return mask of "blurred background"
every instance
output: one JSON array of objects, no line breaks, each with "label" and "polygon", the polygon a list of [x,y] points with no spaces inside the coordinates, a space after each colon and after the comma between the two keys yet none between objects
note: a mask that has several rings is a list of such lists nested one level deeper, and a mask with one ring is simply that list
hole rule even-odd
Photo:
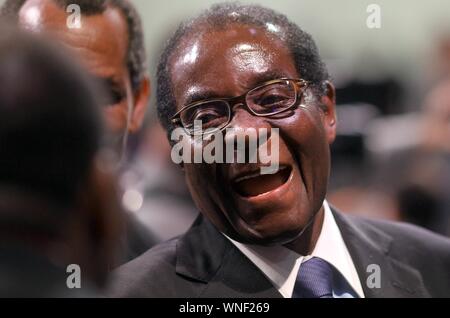
[{"label": "blurred background", "polygon": [[[337,90],[339,136],[332,148],[333,163],[328,200],[344,212],[367,217],[406,221],[420,225],[450,237],[450,107],[450,2],[445,0],[414,1],[308,0],[260,0],[240,2],[261,4],[283,13],[313,36],[328,67]],[[131,159],[121,181],[125,190],[122,199],[124,206],[155,233],[159,240],[171,238],[189,227],[197,213],[184,184],[180,170],[171,163],[169,147],[165,135],[156,123],[155,112],[156,65],[164,42],[182,20],[193,16],[217,1],[203,0],[169,0],[165,1],[133,0],[143,19],[153,93],[145,130],[130,143]],[[370,28],[366,22],[373,12],[366,11],[371,3],[380,6],[380,28]]]}]

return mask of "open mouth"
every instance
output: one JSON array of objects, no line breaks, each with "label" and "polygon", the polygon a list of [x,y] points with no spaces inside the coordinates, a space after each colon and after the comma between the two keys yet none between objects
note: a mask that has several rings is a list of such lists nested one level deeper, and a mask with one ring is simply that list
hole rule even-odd
[{"label": "open mouth", "polygon": [[253,197],[273,191],[285,184],[288,181],[291,174],[292,167],[284,166],[279,169],[278,173],[272,174],[268,174],[262,175],[259,171],[241,176],[237,178],[233,181],[233,187],[238,194],[244,197]]}]

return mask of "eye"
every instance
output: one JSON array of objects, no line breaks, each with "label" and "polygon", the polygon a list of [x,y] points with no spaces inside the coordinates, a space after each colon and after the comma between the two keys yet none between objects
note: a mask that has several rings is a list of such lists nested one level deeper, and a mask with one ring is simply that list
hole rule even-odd
[{"label": "eye", "polygon": [[264,96],[258,100],[258,105],[265,107],[275,105],[284,103],[287,99],[290,99],[286,96],[273,94],[269,95]]},{"label": "eye", "polygon": [[121,102],[125,97],[125,95],[121,92],[118,90],[113,89],[108,92],[107,100],[105,102],[105,106],[112,106],[117,104]]},{"label": "eye", "polygon": [[218,127],[222,125],[223,123],[227,121],[227,115],[222,112],[220,112],[214,109],[210,109],[206,110],[202,110],[196,115],[195,120],[203,122],[202,123],[202,128],[205,129]]},{"label": "eye", "polygon": [[247,103],[255,112],[262,113],[267,113],[276,112],[283,109],[291,106],[295,101],[295,90],[293,86],[283,82],[262,87],[254,90],[249,93],[247,97]]},{"label": "eye", "polygon": [[103,94],[102,95],[99,101],[101,106],[105,107],[109,107],[114,106],[122,102],[125,97],[125,95],[121,92],[117,90],[108,90],[107,93]]},{"label": "eye", "polygon": [[126,97],[126,93],[125,88],[121,86],[118,82],[111,78],[94,77],[94,81],[99,87],[100,90],[101,88],[103,93],[100,101],[102,106],[107,107],[114,106],[122,102]]},{"label": "eye", "polygon": [[188,109],[180,115],[182,119],[184,126],[190,129],[196,125],[195,121],[201,121],[202,129],[215,128],[220,126],[225,123],[228,119],[228,107],[226,103],[222,101],[216,101],[199,105]]},{"label": "eye", "polygon": [[283,93],[284,92],[273,92],[269,94],[264,94],[258,97],[258,99],[254,102],[253,107],[256,111],[265,112],[275,112],[285,108],[291,106],[294,100],[293,97]]},{"label": "eye", "polygon": [[201,109],[197,111],[195,115],[194,120],[200,120],[203,122],[207,122],[216,119],[216,118],[221,116],[221,115],[217,110],[213,109]]}]

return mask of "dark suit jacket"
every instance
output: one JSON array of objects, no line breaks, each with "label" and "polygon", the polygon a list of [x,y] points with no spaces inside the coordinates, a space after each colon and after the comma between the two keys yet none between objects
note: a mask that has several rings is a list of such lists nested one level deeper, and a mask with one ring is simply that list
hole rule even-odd
[{"label": "dark suit jacket", "polygon": [[[141,256],[118,269],[114,274],[114,282],[111,287],[111,295],[117,297],[282,297],[279,292],[256,266],[247,258],[208,221],[200,217],[185,235],[157,246]],[[355,265],[366,297],[450,297],[450,240],[414,226],[405,224],[361,219],[343,215],[332,211]],[[376,264],[380,266],[381,274],[381,288],[371,288],[367,286],[366,282],[372,272],[366,272],[369,264]]]}]

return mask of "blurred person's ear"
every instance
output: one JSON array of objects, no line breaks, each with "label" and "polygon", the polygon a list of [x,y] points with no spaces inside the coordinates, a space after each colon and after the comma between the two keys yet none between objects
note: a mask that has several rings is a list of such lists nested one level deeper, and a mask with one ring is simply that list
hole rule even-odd
[{"label": "blurred person's ear", "polygon": [[80,216],[78,224],[78,232],[79,236],[74,243],[78,248],[77,258],[83,260],[83,264],[79,264],[89,278],[100,287],[103,287],[106,282],[108,272],[111,270],[112,264],[116,263],[118,249],[120,244],[120,240],[124,229],[124,214],[121,207],[116,177],[113,172],[114,170],[113,165],[108,164],[105,159],[99,156],[93,163],[85,183],[80,191],[80,198],[78,207]]},{"label": "blurred person's ear", "polygon": [[150,80],[146,75],[142,80],[138,89],[134,93],[134,106],[132,116],[131,116],[129,129],[131,133],[135,133],[141,128],[145,115],[148,105],[151,93],[151,85]]},{"label": "blurred person's ear", "polygon": [[325,81],[324,84],[325,94],[321,97],[320,101],[323,108],[324,114],[324,127],[326,131],[328,143],[331,144],[333,143],[336,137],[337,130],[336,99],[336,93],[334,85],[330,81]]}]

